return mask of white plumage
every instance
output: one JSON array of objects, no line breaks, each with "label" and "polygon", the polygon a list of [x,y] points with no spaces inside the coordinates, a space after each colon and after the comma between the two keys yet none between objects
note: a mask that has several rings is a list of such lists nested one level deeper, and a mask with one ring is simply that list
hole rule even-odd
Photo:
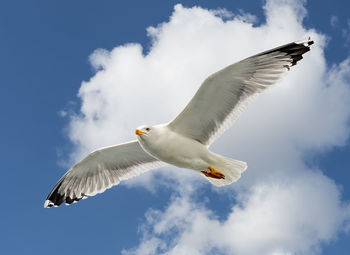
[{"label": "white plumage", "polygon": [[314,43],[310,39],[294,42],[253,56],[231,65],[213,74],[206,79],[190,102],[180,114],[169,123],[155,126],[143,126],[137,129],[138,140],[123,144],[99,149],[91,153],[85,158],[70,169],[58,182],[48,196],[43,207],[58,206],[64,202],[70,204],[79,200],[102,192],[123,180],[133,177],[148,170],[169,164],[198,171],[213,184],[217,186],[227,185],[239,179],[242,172],[246,170],[247,166],[245,162],[223,157],[208,150],[212,142],[233,123],[244,109],[255,96],[274,84],[301,59],[303,54],[310,50],[310,45]]}]

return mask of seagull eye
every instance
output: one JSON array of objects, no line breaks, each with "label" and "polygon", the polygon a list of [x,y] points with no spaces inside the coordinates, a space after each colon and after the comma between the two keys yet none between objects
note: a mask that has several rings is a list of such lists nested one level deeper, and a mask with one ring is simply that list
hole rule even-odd
[{"label": "seagull eye", "polygon": [[149,129],[148,127],[144,130],[149,131],[150,131],[150,127]]}]

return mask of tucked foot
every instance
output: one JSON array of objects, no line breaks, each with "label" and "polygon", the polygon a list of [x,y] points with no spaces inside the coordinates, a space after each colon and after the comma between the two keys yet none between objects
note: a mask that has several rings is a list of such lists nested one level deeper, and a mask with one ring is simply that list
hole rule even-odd
[{"label": "tucked foot", "polygon": [[205,171],[201,171],[201,173],[202,173],[207,177],[209,177],[217,179],[225,179],[225,175],[222,173],[216,170],[210,166],[208,168],[209,172]]}]

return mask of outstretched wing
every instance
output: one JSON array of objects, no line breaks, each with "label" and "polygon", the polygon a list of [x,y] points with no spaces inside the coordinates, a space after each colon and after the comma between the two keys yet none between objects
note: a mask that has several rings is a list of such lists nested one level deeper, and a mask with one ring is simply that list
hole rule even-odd
[{"label": "outstretched wing", "polygon": [[303,54],[308,51],[313,43],[310,39],[294,42],[279,47],[253,56],[231,65],[213,74],[206,79],[190,102],[180,114],[171,122],[168,125],[172,130],[192,139],[196,140],[206,145],[210,145],[215,139],[233,123],[244,109],[249,103],[253,97],[262,92],[275,83],[301,59]]},{"label": "outstretched wing", "polygon": [[99,149],[93,152],[71,168],[57,183],[46,199],[44,207],[60,206],[65,200],[66,204],[70,204],[81,199],[98,194],[115,185],[119,184],[120,181],[125,180],[140,174],[148,170],[160,167],[167,164],[154,158],[143,150],[137,141],[133,141],[128,143],[118,145]]}]

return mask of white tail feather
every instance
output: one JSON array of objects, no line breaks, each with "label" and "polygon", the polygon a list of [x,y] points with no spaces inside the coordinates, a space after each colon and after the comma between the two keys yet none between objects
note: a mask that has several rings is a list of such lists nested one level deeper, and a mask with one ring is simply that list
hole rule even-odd
[{"label": "white tail feather", "polygon": [[222,179],[217,179],[209,177],[207,177],[203,175],[206,179],[214,185],[217,186],[224,186],[236,181],[240,178],[242,173],[247,169],[247,163],[242,161],[236,160],[229,158],[222,157],[222,158],[218,164],[212,166],[214,169],[224,174],[226,178]]}]

